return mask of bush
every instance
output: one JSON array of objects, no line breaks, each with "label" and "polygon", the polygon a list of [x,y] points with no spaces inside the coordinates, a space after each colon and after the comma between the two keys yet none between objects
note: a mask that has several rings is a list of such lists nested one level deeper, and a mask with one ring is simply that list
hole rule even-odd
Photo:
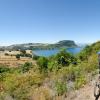
[{"label": "bush", "polygon": [[7,53],[5,53],[5,56],[9,56],[9,54]]},{"label": "bush", "polygon": [[20,59],[20,54],[17,54],[16,57],[19,61]]},{"label": "bush", "polygon": [[48,59],[45,57],[40,57],[37,62],[37,63],[39,67],[40,71],[46,71],[48,67]]},{"label": "bush", "polygon": [[26,54],[26,50],[21,50],[19,51],[23,54]]},{"label": "bush", "polygon": [[28,57],[32,58],[32,55],[30,54],[25,53],[27,54],[20,53],[22,54],[17,54],[16,57],[18,59],[20,59],[20,57]]},{"label": "bush", "polygon": [[76,78],[75,83],[75,89],[78,89],[85,85],[87,82],[85,76],[81,76],[83,75],[79,76],[80,77]]},{"label": "bush", "polygon": [[56,82],[55,87],[58,95],[62,95],[67,92],[67,88],[66,83],[62,82]]},{"label": "bush", "polygon": [[[38,73],[31,72],[29,73],[21,74],[17,73],[19,74],[12,73],[14,74],[9,73],[5,75],[4,80],[1,82],[0,80],[0,86],[2,82],[3,84],[4,89],[2,93],[6,94],[7,92],[7,96],[9,95],[13,98],[17,100],[29,100],[30,93],[31,94],[32,94],[35,88],[40,86],[41,85],[43,81],[43,77],[42,74]],[[1,99],[1,95],[0,93],[0,97]],[[5,98],[2,99],[5,100]]]},{"label": "bush", "polygon": [[49,62],[48,65],[48,69],[50,72],[54,70],[55,68],[54,67],[56,66],[54,62]]},{"label": "bush", "polygon": [[24,73],[29,71],[32,67],[32,63],[26,62],[21,68],[22,72]]},{"label": "bush", "polygon": [[39,56],[35,55],[33,56],[33,60],[38,60],[39,58]]},{"label": "bush", "polygon": [[32,58],[32,55],[30,54],[26,54],[23,56]]},{"label": "bush", "polygon": [[9,72],[10,70],[10,68],[3,66],[1,66],[0,69],[0,73]]}]

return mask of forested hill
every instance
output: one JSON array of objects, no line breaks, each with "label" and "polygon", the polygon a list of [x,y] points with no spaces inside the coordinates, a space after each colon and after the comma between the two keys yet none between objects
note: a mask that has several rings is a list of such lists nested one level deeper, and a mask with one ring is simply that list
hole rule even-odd
[{"label": "forested hill", "polygon": [[49,49],[56,48],[69,47],[77,47],[76,43],[74,41],[70,40],[64,40],[60,41],[56,43],[52,44],[44,43],[29,43],[21,44],[17,44],[9,46],[6,46],[0,47],[0,49],[5,49],[12,50],[25,49]]}]

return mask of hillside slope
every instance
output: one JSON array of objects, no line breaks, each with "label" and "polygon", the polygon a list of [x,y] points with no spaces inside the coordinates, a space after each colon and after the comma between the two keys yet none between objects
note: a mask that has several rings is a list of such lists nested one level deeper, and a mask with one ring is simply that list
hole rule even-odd
[{"label": "hillside slope", "polygon": [[[88,84],[86,85],[82,88],[73,92],[70,94],[69,95],[67,99],[65,100],[95,100],[94,94],[94,90],[95,82],[97,80],[93,80]],[[100,100],[100,98],[98,99]]]}]

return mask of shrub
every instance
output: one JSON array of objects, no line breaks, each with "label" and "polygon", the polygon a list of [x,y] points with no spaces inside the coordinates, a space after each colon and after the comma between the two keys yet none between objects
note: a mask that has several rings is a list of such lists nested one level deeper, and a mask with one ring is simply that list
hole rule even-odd
[{"label": "shrub", "polygon": [[9,54],[7,53],[5,53],[5,56],[9,56]]},{"label": "shrub", "polygon": [[24,73],[29,71],[32,67],[32,63],[26,62],[21,68],[22,72]]},{"label": "shrub", "polygon": [[32,55],[30,54],[24,53],[26,54],[20,53],[22,54],[18,54],[17,53],[16,58],[20,59],[18,58],[22,57],[28,57],[32,58]]},{"label": "shrub", "polygon": [[[42,85],[43,78],[41,74],[37,73],[30,72],[30,73],[21,74],[17,74],[13,73],[14,74],[9,73],[6,75],[3,81],[4,90],[3,93],[6,93],[12,97],[17,100],[29,100],[30,92],[32,92],[35,90],[33,89],[40,86],[41,83]],[[1,98],[1,93],[0,96]],[[1,86],[1,82],[0,84]],[[3,100],[5,100],[4,98]]]},{"label": "shrub", "polygon": [[33,56],[33,60],[38,60],[39,58],[39,56],[35,55]]},{"label": "shrub", "polygon": [[46,71],[48,67],[48,59],[45,57],[40,57],[37,62],[37,63],[39,67],[40,71]]},{"label": "shrub", "polygon": [[75,84],[75,89],[78,89],[85,85],[87,82],[85,76],[82,75],[80,76],[77,78],[76,77]]},{"label": "shrub", "polygon": [[0,66],[0,73],[2,73],[10,71],[10,68],[4,66]]},{"label": "shrub", "polygon": [[27,53],[23,56],[32,58],[32,55],[31,54],[27,54]]},{"label": "shrub", "polygon": [[49,62],[48,65],[48,69],[50,72],[54,70],[55,68],[54,67],[56,66],[54,62]]},{"label": "shrub", "polygon": [[26,50],[21,50],[19,51],[23,54],[26,54]]},{"label": "shrub", "polygon": [[17,54],[16,57],[19,61],[20,59],[20,54]]},{"label": "shrub", "polygon": [[58,82],[60,81],[56,82],[55,87],[56,90],[58,95],[63,95],[66,91],[67,93],[67,88],[66,83],[62,82]]}]

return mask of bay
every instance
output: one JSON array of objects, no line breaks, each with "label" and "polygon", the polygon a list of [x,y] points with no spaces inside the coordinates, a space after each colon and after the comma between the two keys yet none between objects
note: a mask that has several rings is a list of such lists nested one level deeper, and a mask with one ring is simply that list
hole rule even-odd
[{"label": "bay", "polygon": [[[38,56],[42,56],[47,57],[54,55],[60,52],[61,49],[47,49],[45,50],[33,50],[33,54]],[[75,48],[66,48],[66,51],[71,52],[69,53],[75,54],[79,53],[83,48],[84,47],[75,47],[77,48],[73,47]]]}]

